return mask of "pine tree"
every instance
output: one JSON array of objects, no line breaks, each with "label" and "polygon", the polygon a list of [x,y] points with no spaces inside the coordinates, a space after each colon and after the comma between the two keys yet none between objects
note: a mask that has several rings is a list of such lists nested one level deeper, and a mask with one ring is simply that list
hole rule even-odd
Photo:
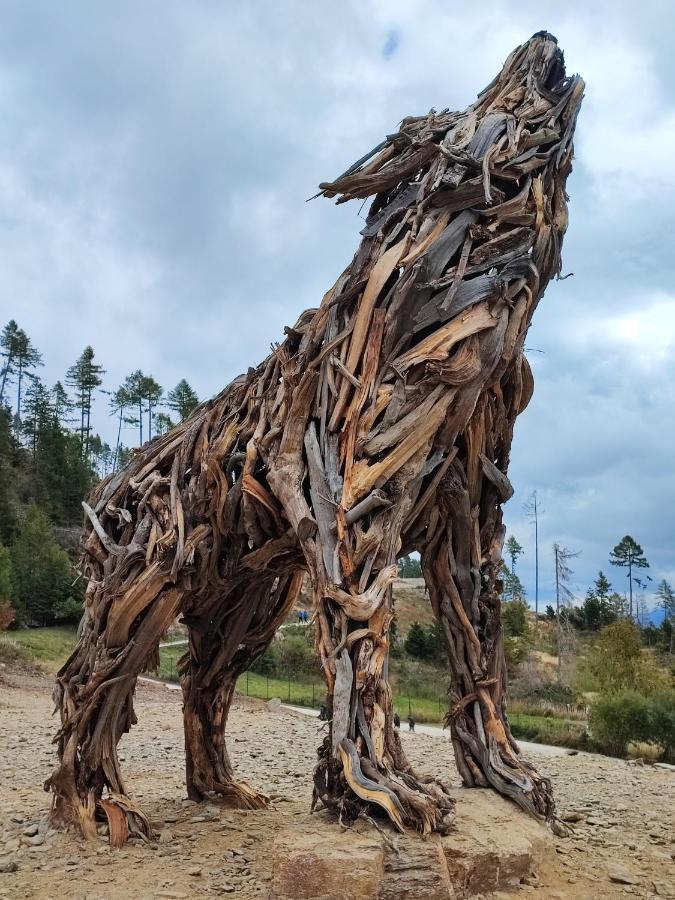
[{"label": "pine tree", "polygon": [[4,327],[0,337],[0,355],[4,361],[2,367],[0,374],[0,406],[3,402],[6,388],[12,381],[12,377],[15,372],[15,366],[18,341],[19,327],[15,320],[10,320],[8,324]]},{"label": "pine tree", "polygon": [[503,598],[505,601],[524,600],[525,594],[525,589],[518,575],[510,570],[506,564],[502,560]]},{"label": "pine tree", "polygon": [[428,644],[426,632],[422,625],[418,621],[414,621],[410,627],[404,643],[404,650],[411,656],[422,659],[428,657]]},{"label": "pine tree", "polygon": [[422,575],[420,562],[418,558],[405,555],[398,562],[398,573],[400,578],[412,578],[421,577]]},{"label": "pine tree", "polygon": [[614,590],[608,597],[608,604],[616,619],[625,618],[628,614],[628,607],[627,600],[625,596]]},{"label": "pine tree", "polygon": [[117,467],[121,438],[121,434],[123,425],[135,425],[139,423],[136,418],[130,414],[130,409],[134,402],[134,399],[131,392],[129,382],[131,376],[128,376],[124,383],[111,394],[109,401],[109,406],[110,414],[117,416],[117,433],[115,447],[112,459],[112,471],[116,471]]},{"label": "pine tree", "polygon": [[663,609],[664,613],[664,619],[662,624],[662,628],[667,640],[667,646],[671,654],[675,653],[675,592],[669,582],[664,578],[659,584],[656,591],[659,607]]},{"label": "pine tree", "polygon": [[602,571],[601,569],[598,573],[598,578],[594,581],[593,592],[594,594],[599,600],[607,602],[608,600],[612,586]]},{"label": "pine tree", "polygon": [[126,378],[123,387],[127,394],[129,405],[136,407],[137,413],[135,420],[139,428],[139,447],[143,446],[143,413],[144,385],[145,377],[141,370],[137,369]]},{"label": "pine tree", "polygon": [[170,416],[163,412],[158,412],[155,417],[155,426],[157,434],[164,434],[171,430],[175,425]]},{"label": "pine tree", "polygon": [[61,381],[57,381],[51,389],[51,404],[56,421],[64,426],[68,426],[71,422],[70,413],[73,409],[73,405],[68,394]]},{"label": "pine tree", "polygon": [[152,427],[155,413],[154,412],[156,406],[160,403],[163,393],[163,387],[151,376],[147,376],[143,378],[142,387],[142,395],[146,405],[146,409],[148,417],[148,440],[152,440]]},{"label": "pine tree", "polygon": [[62,525],[80,524],[82,516],[81,500],[90,492],[92,484],[92,472],[89,461],[82,457],[79,435],[68,432],[59,424],[53,414],[40,425],[37,442],[36,455],[30,476],[30,497],[45,510],[53,522]]},{"label": "pine tree", "polygon": [[599,571],[598,576],[592,587],[588,589],[586,597],[580,609],[584,627],[589,630],[596,631],[616,620],[618,615],[611,602],[611,585],[603,572]]},{"label": "pine tree", "polygon": [[101,478],[107,475],[113,459],[113,452],[109,444],[101,439],[100,435],[96,434],[90,438],[90,452],[93,467]]},{"label": "pine tree", "polygon": [[148,440],[152,439],[152,425],[156,407],[160,402],[163,392],[161,385],[151,376],[147,376],[139,369],[128,376],[124,383],[124,387],[128,394],[129,402],[137,407],[137,420],[139,427],[139,446],[143,446],[143,416],[147,412],[148,432]]},{"label": "pine tree", "polygon": [[502,604],[502,620],[504,628],[504,633],[506,637],[521,637],[527,635],[529,631],[527,616],[529,608],[525,602],[519,599]]},{"label": "pine tree", "polygon": [[117,464],[119,469],[123,468],[130,462],[133,457],[133,448],[128,447],[120,444],[118,451],[117,460]]},{"label": "pine tree", "polygon": [[634,582],[633,570],[637,568],[648,568],[649,564],[644,554],[642,547],[629,535],[625,535],[622,539],[613,549],[610,554],[610,564],[615,566],[628,568],[629,590],[629,614],[632,619],[633,616],[633,580]]},{"label": "pine tree", "polygon": [[508,538],[506,542],[505,547],[507,554],[510,558],[511,562],[511,574],[515,574],[515,568],[518,557],[524,553],[524,549],[513,535]]},{"label": "pine tree", "polygon": [[73,388],[76,396],[76,405],[80,411],[80,441],[83,458],[89,460],[89,448],[91,429],[91,414],[94,391],[102,384],[101,376],[105,371],[99,364],[94,361],[95,353],[91,346],[87,346],[74,365],[67,370],[66,383]]},{"label": "pine tree", "polygon": [[15,427],[18,434],[20,428],[22,409],[22,393],[23,379],[27,376],[31,376],[31,370],[43,364],[41,355],[32,344],[29,338],[22,329],[18,329],[14,336],[14,342],[13,365],[17,380],[17,396],[15,418]]},{"label": "pine tree", "polygon": [[35,504],[28,507],[11,548],[13,591],[13,601],[21,621],[28,625],[48,625],[57,619],[59,606],[68,600],[74,573],[66,553],[56,544],[48,518]]},{"label": "pine tree", "polygon": [[26,391],[24,406],[24,417],[21,428],[22,432],[29,442],[33,463],[36,462],[38,438],[41,428],[43,428],[49,417],[53,412],[50,402],[50,394],[41,379],[34,377]]},{"label": "pine tree", "polygon": [[179,421],[185,420],[196,406],[200,403],[196,393],[185,379],[181,379],[174,389],[169,392],[167,396],[166,405],[179,416]]},{"label": "pine tree", "polygon": [[658,600],[658,606],[663,609],[665,619],[675,619],[675,592],[669,582],[664,578],[658,585],[655,593]]},{"label": "pine tree", "polygon": [[19,504],[19,487],[20,479],[16,470],[15,461],[18,450],[11,426],[11,414],[8,408],[0,406],[0,543],[8,544],[12,538],[16,527]]}]

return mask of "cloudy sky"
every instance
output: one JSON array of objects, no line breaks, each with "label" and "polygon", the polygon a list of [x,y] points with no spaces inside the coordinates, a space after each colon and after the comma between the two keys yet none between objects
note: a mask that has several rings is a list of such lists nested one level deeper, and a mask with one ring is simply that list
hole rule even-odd
[{"label": "cloudy sky", "polygon": [[[315,305],[354,252],[361,223],[358,204],[305,203],[320,181],[335,176],[394,129],[402,116],[445,107],[463,109],[492,78],[511,49],[544,27],[559,37],[570,70],[583,74],[588,86],[578,128],[564,271],[575,275],[549,287],[527,341],[536,381],[534,400],[517,425],[510,472],[517,493],[506,509],[507,525],[527,549],[519,570],[533,598],[533,536],[520,507],[535,488],[545,511],[540,522],[541,598],[550,599],[553,579],[551,546],[554,539],[582,553],[574,563],[574,587],[581,596],[617,540],[629,532],[645,547],[654,579],[675,578],[675,285],[672,243],[675,194],[675,70],[670,42],[675,16],[670,0],[554,3],[492,0],[472,4],[430,0],[353,0],[342,4],[157,0],[105,3],[0,1],[0,319],[16,318],[45,356],[45,380],[55,382],[89,342],[107,371],[106,386],[115,388],[130,370],[141,367],[168,388],[185,376],[205,398],[262,357],[302,309]],[[113,433],[101,396],[95,425],[103,435]],[[625,587],[624,572],[611,570],[615,587]]]}]

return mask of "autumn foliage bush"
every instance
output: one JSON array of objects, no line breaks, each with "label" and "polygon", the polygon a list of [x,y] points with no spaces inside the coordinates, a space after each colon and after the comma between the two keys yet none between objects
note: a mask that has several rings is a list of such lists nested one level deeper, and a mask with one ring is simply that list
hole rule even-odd
[{"label": "autumn foliage bush", "polygon": [[10,625],[14,622],[16,614],[14,609],[8,601],[0,601],[0,631],[4,631],[8,629]]}]

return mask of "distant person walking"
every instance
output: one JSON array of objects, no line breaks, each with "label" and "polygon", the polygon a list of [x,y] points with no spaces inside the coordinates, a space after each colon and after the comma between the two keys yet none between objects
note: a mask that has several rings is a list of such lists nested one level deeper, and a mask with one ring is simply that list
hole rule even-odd
[{"label": "distant person walking", "polygon": [[396,728],[400,728],[401,722],[399,714],[396,712],[394,715],[394,727]]},{"label": "distant person walking", "polygon": [[408,717],[409,732],[414,732],[415,730],[415,720],[413,716],[412,715]]}]

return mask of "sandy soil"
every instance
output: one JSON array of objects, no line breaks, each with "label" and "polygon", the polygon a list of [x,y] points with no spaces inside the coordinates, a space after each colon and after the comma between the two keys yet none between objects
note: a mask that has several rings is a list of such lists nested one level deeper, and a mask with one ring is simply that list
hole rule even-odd
[{"label": "sandy soil", "polygon": [[[309,822],[310,772],[323,725],[291,710],[271,711],[264,702],[241,700],[232,711],[228,745],[241,775],[272,796],[271,808],[257,812],[227,810],[215,805],[197,805],[185,799],[180,694],[149,684],[140,685],[136,703],[139,725],[120,744],[129,790],[160,831],[159,841],[149,846],[129,844],[121,851],[110,850],[102,836],[99,844],[87,844],[73,833],[56,833],[47,827],[48,798],[41,786],[54,764],[54,752],[50,742],[57,723],[51,716],[50,683],[46,676],[0,672],[0,898],[189,898],[232,893],[241,898],[267,897],[271,880],[271,844],[279,830]],[[515,895],[546,898],[675,897],[675,773],[585,754],[546,757],[533,754],[540,769],[553,779],[561,812],[576,821],[574,837],[556,840],[556,858],[533,883],[523,885]],[[416,767],[459,783],[445,736],[402,733],[408,755]],[[325,828],[338,827],[326,819]]]}]

